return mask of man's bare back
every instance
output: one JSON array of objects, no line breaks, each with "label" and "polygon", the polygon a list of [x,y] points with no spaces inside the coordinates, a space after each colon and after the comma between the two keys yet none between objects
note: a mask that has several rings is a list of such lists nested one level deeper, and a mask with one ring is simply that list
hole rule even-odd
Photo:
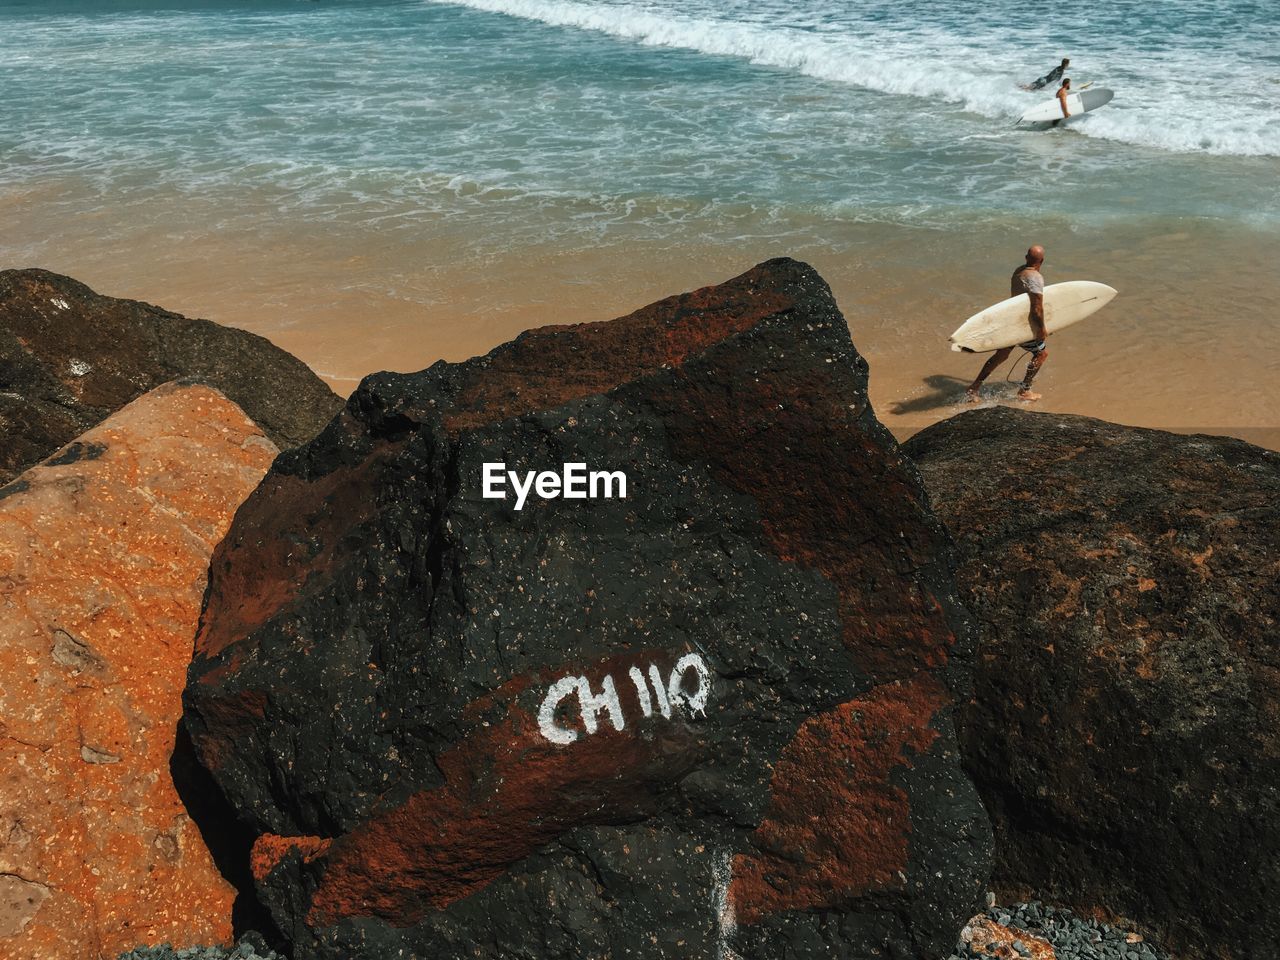
[{"label": "man's bare back", "polygon": [[1060,119],[1054,120],[1053,125],[1056,126],[1064,119],[1069,118],[1071,114],[1068,104],[1068,97],[1071,95],[1070,78],[1064,78],[1063,82],[1056,95],[1063,115]]},{"label": "man's bare back", "polygon": [[[1029,302],[1028,321],[1032,339],[1017,346],[1032,354],[1018,392],[1018,398],[1029,402],[1041,399],[1041,395],[1030,390],[1032,381],[1047,358],[1046,340],[1048,335],[1045,325],[1043,303],[1044,281],[1039,269],[1046,257],[1042,246],[1034,245],[1026,253],[1025,262],[1016,269],[1011,277],[1010,296],[1027,294]],[[985,363],[975,380],[966,391],[966,399],[970,402],[978,402],[982,384],[999,365],[1011,355],[1013,346],[996,350]]]}]

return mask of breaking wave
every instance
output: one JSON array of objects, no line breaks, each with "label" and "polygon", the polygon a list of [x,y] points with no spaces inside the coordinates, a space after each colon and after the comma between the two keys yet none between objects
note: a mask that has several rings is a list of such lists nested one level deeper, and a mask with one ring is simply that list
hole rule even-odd
[{"label": "breaking wave", "polygon": [[[965,65],[1003,62],[982,40],[932,22],[910,30],[875,28],[875,24],[838,22],[823,29],[811,22],[787,24],[784,12],[767,20],[729,19],[708,10],[705,16],[620,3],[590,3],[579,0],[427,0],[554,25],[593,31],[637,43],[733,58],[881,93],[927,100],[1003,122],[1014,120],[1035,101],[1019,89],[1014,74],[974,70]],[[1212,51],[1179,50],[1145,57],[1117,49],[1109,51],[1115,75],[1100,83],[1117,91],[1113,106],[1074,123],[1071,128],[1087,136],[1177,152],[1243,156],[1280,156],[1280,125],[1275,125],[1275,97],[1280,94],[1280,76],[1259,75],[1245,58],[1215,57]],[[1024,57],[1025,44],[1003,61]],[[1020,76],[1033,76],[1039,62]]]}]

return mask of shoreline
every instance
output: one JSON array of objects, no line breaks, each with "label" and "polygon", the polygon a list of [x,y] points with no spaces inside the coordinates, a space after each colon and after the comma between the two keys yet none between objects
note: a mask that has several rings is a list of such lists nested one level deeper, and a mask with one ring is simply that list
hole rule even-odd
[{"label": "shoreline", "polygon": [[[260,334],[304,361],[342,395],[375,370],[412,371],[485,353],[526,329],[620,317],[663,296],[720,282],[772,257],[789,256],[812,264],[831,286],[859,351],[871,365],[870,399],[885,425],[902,438],[965,408],[963,392],[983,358],[949,351],[946,338],[967,316],[1007,296],[1008,276],[1032,242],[1047,247],[1046,282],[1092,278],[1117,288],[1119,297],[1099,314],[1055,337],[1036,387],[1044,396],[1036,410],[1077,413],[1138,427],[1233,435],[1280,450],[1280,360],[1273,348],[1268,304],[1280,298],[1280,281],[1264,253],[1280,244],[1280,230],[1241,222],[1117,211],[1111,218],[1075,221],[1056,213],[1035,219],[990,213],[959,214],[949,226],[861,222],[794,207],[724,217],[693,209],[662,223],[657,198],[593,233],[575,222],[573,209],[516,202],[506,213],[519,228],[511,236],[494,230],[495,208],[477,220],[467,215],[373,218],[359,206],[318,218],[257,186],[205,195],[139,187],[122,193],[110,206],[81,177],[55,176],[0,190],[0,207],[9,225],[3,266],[37,266],[80,279],[102,293],[144,301]],[[1005,399],[1007,366],[992,376],[986,397]],[[1011,360],[1013,380],[1021,376],[1022,364]]]},{"label": "shoreline", "polygon": [[[197,237],[118,224],[102,242],[92,220],[54,249],[38,240],[28,211],[15,221],[15,247],[42,267],[79,278],[106,295],[134,298],[257,333],[303,360],[344,397],[365,375],[380,370],[417,371],[438,360],[457,361],[484,353],[527,329],[619,317],[664,295],[717,283],[773,256],[786,255],[811,263],[829,281],[858,349],[871,365],[870,397],[878,416],[901,439],[966,408],[962,392],[983,358],[949,351],[945,337],[967,316],[1007,295],[1007,278],[1029,241],[1047,246],[1046,280],[1095,279],[1117,287],[1120,296],[1100,314],[1054,338],[1036,387],[1045,397],[1034,409],[1074,413],[1174,432],[1231,435],[1280,450],[1275,384],[1280,381],[1280,363],[1271,347],[1265,304],[1280,296],[1280,283],[1263,258],[1270,232],[1204,221],[1159,220],[1088,226],[1016,223],[945,231],[905,226],[831,223],[829,240],[719,242],[676,237],[666,244],[618,244],[592,249],[551,244],[475,259],[440,240],[421,236],[410,246],[376,238],[354,223],[337,232],[289,222],[264,235],[245,231]],[[988,381],[983,402],[1009,402],[1024,364],[1013,358]]]}]

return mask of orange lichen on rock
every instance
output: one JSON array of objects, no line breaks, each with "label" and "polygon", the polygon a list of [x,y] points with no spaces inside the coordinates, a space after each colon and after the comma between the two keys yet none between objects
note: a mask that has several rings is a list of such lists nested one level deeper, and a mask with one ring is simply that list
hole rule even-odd
[{"label": "orange lichen on rock", "polygon": [[466,383],[447,422],[453,430],[474,427],[538,409],[552,408],[576,399],[608,391],[629,380],[661,368],[678,366],[735,332],[745,331],[776,314],[795,308],[795,299],[760,276],[737,286],[706,287],[651,304],[623,318],[607,322],[547,326],[527,331],[505,348],[494,352]]},{"label": "orange lichen on rock", "polygon": [[234,890],[220,875],[175,788],[170,770],[185,678],[212,549],[222,537],[236,508],[263,476],[277,450],[237,406],[209,387],[166,385],[144,395],[0,491],[0,828],[0,958],[110,958],[141,944],[168,941],[178,946],[229,941]]},{"label": "orange lichen on rock", "polygon": [[735,858],[730,896],[737,922],[750,924],[773,912],[833,907],[863,894],[902,889],[908,864],[911,814],[907,792],[890,781],[895,767],[912,765],[912,754],[927,752],[939,734],[931,724],[935,714],[949,703],[949,694],[936,678],[922,674],[913,680],[882,685],[865,695],[805,721],[779,759],[772,780],[772,798],[768,814],[755,833],[756,854],[740,854]]},{"label": "orange lichen on rock", "polygon": [[285,856],[297,852],[305,862],[309,862],[327,852],[332,842],[330,839],[310,836],[297,836],[289,837],[272,834],[262,834],[255,840],[250,856],[250,868],[255,879],[260,882],[265,879],[270,872]]},{"label": "orange lichen on rock", "polygon": [[[695,738],[679,724],[656,732],[638,743],[607,726],[567,751],[545,740],[530,713],[514,709],[501,721],[486,725],[437,759],[446,782],[440,788],[420,792],[304,859],[309,862],[322,852],[321,871],[307,922],[325,927],[345,917],[384,917],[404,926],[477,892],[512,866],[570,829],[587,824],[636,819],[653,805],[653,786],[691,771],[704,756]],[[527,688],[529,678],[517,677],[482,702],[499,703]],[[289,838],[268,871],[286,855],[297,838]],[[586,671],[592,678],[616,661],[605,661]]]}]

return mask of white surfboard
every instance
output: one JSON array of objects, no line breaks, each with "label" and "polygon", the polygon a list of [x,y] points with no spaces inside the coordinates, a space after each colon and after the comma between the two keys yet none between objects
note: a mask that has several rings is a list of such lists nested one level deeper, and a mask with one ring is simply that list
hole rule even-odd
[{"label": "white surfboard", "polygon": [[[1092,88],[1071,93],[1067,98],[1067,105],[1072,117],[1097,109],[1109,103],[1114,97],[1114,92],[1106,88]],[[1056,97],[1032,108],[1020,117],[1018,123],[1034,123],[1049,122],[1063,118],[1061,107]]]},{"label": "white surfboard", "polygon": [[[949,338],[953,350],[974,353],[992,351],[1033,340],[1029,319],[1030,303],[1028,295],[1024,293],[997,303],[968,318]],[[1044,293],[1045,330],[1052,334],[1086,318],[1109,303],[1118,293],[1108,285],[1091,281],[1068,281],[1046,286]]]}]

